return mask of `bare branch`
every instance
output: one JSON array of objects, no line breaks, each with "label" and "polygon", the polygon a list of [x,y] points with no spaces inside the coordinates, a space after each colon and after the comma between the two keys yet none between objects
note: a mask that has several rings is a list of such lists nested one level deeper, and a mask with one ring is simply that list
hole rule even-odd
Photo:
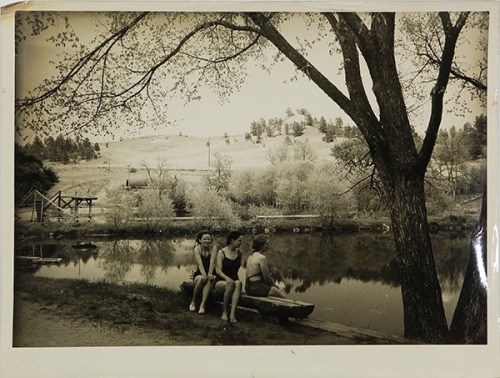
[{"label": "bare branch", "polygon": [[461,13],[455,25],[451,24],[449,14],[445,12],[440,12],[439,14],[442,21],[443,29],[445,33],[445,43],[441,59],[441,63],[436,83],[431,93],[432,101],[432,108],[431,115],[422,147],[419,153],[420,164],[423,168],[427,166],[433,150],[442,118],[444,94],[450,77],[456,45],[460,32],[464,25],[469,14],[468,12]]},{"label": "bare branch", "polygon": [[[146,100],[154,103],[149,88],[157,71],[173,59],[176,55],[185,54],[200,62],[204,61],[212,65],[212,69],[222,79],[218,66],[235,59],[247,52],[258,43],[260,38],[258,29],[248,25],[239,25],[226,21],[223,17],[219,19],[201,23],[185,34],[181,40],[166,54],[159,60],[150,65],[147,70],[141,71],[126,67],[127,71],[140,74],[135,80],[116,92],[111,92],[106,89],[106,77],[108,70],[107,63],[112,49],[118,43],[123,43],[123,38],[149,13],[145,12],[137,16],[134,20],[106,39],[91,51],[77,61],[62,78],[58,79],[56,85],[37,96],[16,100],[16,111],[21,111],[26,108],[43,102],[54,96],[73,80],[77,86],[69,89],[70,93],[63,100],[65,105],[78,104],[82,105],[95,103],[93,114],[88,120],[81,119],[80,125],[74,127],[76,131],[84,128],[96,121],[98,117],[113,109],[128,108],[128,104],[132,99],[137,98],[143,93]],[[237,32],[250,32],[256,35],[252,40],[239,46],[233,37],[232,45],[234,53],[223,55],[215,59],[210,59],[186,53],[182,49],[188,41],[201,32],[221,28]],[[80,93],[81,86],[88,81],[98,68],[100,72],[100,90]],[[191,72],[198,70],[203,73],[207,67],[196,66]],[[85,74],[80,79],[76,80],[78,74]],[[191,90],[193,94],[197,87]]]},{"label": "bare branch", "polygon": [[[55,86],[37,97],[18,100],[16,102],[16,109],[22,109],[43,101],[52,96],[81,71],[92,59],[96,55],[109,44],[107,51],[118,41],[124,37],[129,31],[148,15],[148,12],[143,12],[130,23],[123,28],[116,32],[106,39],[90,52],[78,60],[78,61],[73,67],[65,76],[61,78]],[[92,66],[95,67],[97,62]]]}]

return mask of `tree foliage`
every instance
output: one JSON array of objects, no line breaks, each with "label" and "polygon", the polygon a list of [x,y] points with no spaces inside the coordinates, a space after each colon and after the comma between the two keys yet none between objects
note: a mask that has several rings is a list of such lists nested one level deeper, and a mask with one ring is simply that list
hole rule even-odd
[{"label": "tree foliage", "polygon": [[[415,113],[421,112],[421,103],[428,95],[428,88],[421,83],[431,83],[442,65],[448,63],[443,61],[442,51],[445,41],[445,37],[442,32],[443,25],[441,21],[431,13],[404,15],[401,21],[401,25],[403,33],[397,44],[402,45],[413,58],[410,62],[414,69],[407,72],[403,80],[404,86],[413,97],[420,100],[410,104],[409,113]],[[473,37],[475,42],[462,46],[458,45],[454,52],[454,58],[450,68],[450,79],[460,87],[459,96],[455,97],[452,111],[458,114],[465,114],[468,108],[468,102],[477,97],[484,103],[486,99],[487,79],[487,59],[484,58],[488,47],[488,31],[489,16],[487,12],[470,13],[467,21],[464,25],[462,33]]]},{"label": "tree foliage", "polygon": [[135,205],[135,198],[130,193],[125,191],[121,188],[106,189],[106,195],[111,205],[107,210],[106,208],[104,215],[106,219],[112,226],[115,230],[119,231],[123,229],[131,222]]},{"label": "tree foliage", "polygon": [[467,141],[466,135],[463,130],[458,130],[454,127],[451,127],[450,130],[440,130],[436,143],[435,150],[433,156],[433,164],[430,166],[437,172],[433,175],[434,181],[443,182],[445,183],[439,186],[454,197],[460,192],[465,191],[466,184],[469,173],[469,169],[466,163],[470,159],[469,152],[469,147]]},{"label": "tree foliage", "polygon": [[[311,208],[321,216],[323,225],[327,227],[331,227],[336,219],[342,218],[346,218],[349,212],[356,210],[356,202],[354,196],[348,190],[348,185],[340,179],[338,174],[335,169],[331,164],[326,164],[316,168],[313,174],[308,178],[309,200]],[[332,179],[334,177],[337,179]]]},{"label": "tree foliage", "polygon": [[55,139],[51,136],[47,137],[43,143],[38,134],[34,139],[32,143],[27,143],[24,147],[27,152],[44,160],[49,160],[55,162],[59,162],[64,164],[75,163],[80,160],[88,160],[97,159],[100,154],[100,148],[98,143],[92,144],[88,138],[81,138],[77,137],[75,141],[69,137],[64,137],[63,134],[59,134]]},{"label": "tree foliage", "polygon": [[220,153],[215,153],[211,164],[211,168],[213,169],[212,173],[207,174],[204,178],[205,178],[206,187],[214,190],[217,192],[224,192],[228,190],[232,172],[231,166],[232,162],[231,158],[228,155]]},{"label": "tree foliage", "polygon": [[231,206],[231,202],[224,197],[219,193],[213,189],[203,189],[201,190],[194,190],[189,193],[189,202],[191,206],[190,211],[191,215],[195,218],[195,222],[198,228],[221,229],[233,229],[237,228],[241,225],[241,221],[236,215]]},{"label": "tree foliage", "polygon": [[487,119],[485,115],[480,115],[475,118],[473,125],[467,122],[464,126],[464,132],[467,134],[469,151],[468,152],[473,159],[486,158],[487,134]]},{"label": "tree foliage", "polygon": [[175,215],[172,202],[169,196],[164,194],[157,188],[149,188],[141,191],[138,200],[137,213],[140,220],[147,228],[151,232],[164,232],[172,221],[172,219]]},{"label": "tree foliage", "polygon": [[150,167],[147,163],[143,162],[143,166],[147,173],[149,182],[149,187],[155,189],[158,193],[158,197],[167,196],[172,203],[176,216],[182,216],[186,215],[188,206],[187,199],[187,185],[185,181],[178,179],[176,175],[172,175],[169,171],[166,159],[160,159],[155,167]]},{"label": "tree foliage", "polygon": [[42,193],[46,193],[55,185],[59,182],[59,178],[55,171],[51,168],[44,166],[43,162],[37,157],[28,153],[22,146],[16,144],[15,149],[15,165],[16,165],[14,181],[15,191],[15,201],[18,201],[28,193],[30,189],[35,188]]}]

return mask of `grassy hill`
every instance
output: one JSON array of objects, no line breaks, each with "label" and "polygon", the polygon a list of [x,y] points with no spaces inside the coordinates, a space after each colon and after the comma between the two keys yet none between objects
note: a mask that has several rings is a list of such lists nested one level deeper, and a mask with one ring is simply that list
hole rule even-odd
[{"label": "grassy hill", "polygon": [[[61,182],[50,192],[62,191],[64,195],[82,195],[105,196],[105,189],[124,185],[127,179],[134,180],[140,180],[147,177],[145,166],[154,169],[158,167],[160,162],[164,162],[169,170],[178,177],[190,182],[198,181],[202,175],[209,171],[208,161],[209,151],[207,145],[208,138],[176,135],[163,135],[133,138],[101,144],[101,158],[89,161],[83,161],[78,164],[65,165],[54,163],[47,163],[56,170]],[[270,149],[283,145],[285,136],[280,136],[264,139],[262,144],[257,144],[246,140],[242,134],[228,137],[229,143],[222,137],[210,137],[210,154],[212,160],[214,154],[221,153],[230,157],[232,161],[232,169],[235,171],[266,166],[270,164],[268,154]],[[320,160],[328,160],[333,161],[333,157],[329,156],[332,145],[322,141],[323,134],[317,129],[308,127],[303,135],[294,139],[301,141],[308,140]],[[129,173],[129,169],[133,169],[134,173]]]},{"label": "grassy hill", "polygon": [[[95,165],[107,166],[106,160],[113,167],[134,167],[139,169],[144,161],[151,167],[157,166],[160,160],[164,160],[171,169],[177,170],[208,169],[208,149],[207,144],[208,138],[187,136],[172,135],[168,136],[150,136],[111,142],[101,148],[101,158],[84,164],[88,166]],[[210,137],[210,154],[222,153],[230,156],[233,162],[232,167],[237,170],[247,168],[258,167],[269,164],[268,153],[269,149],[283,144],[285,136],[280,136],[264,139],[263,144],[257,144],[245,140],[243,135],[238,135],[227,138],[231,143],[227,144],[223,137]],[[321,140],[323,134],[315,128],[307,128],[305,134],[294,139],[302,141],[307,139],[320,158],[328,158],[331,146]]]}]

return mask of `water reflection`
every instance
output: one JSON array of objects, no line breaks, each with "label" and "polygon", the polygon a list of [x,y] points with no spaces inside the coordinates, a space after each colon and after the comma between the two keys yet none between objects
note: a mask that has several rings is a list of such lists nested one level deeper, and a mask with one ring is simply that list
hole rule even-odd
[{"label": "water reflection", "polygon": [[[402,334],[402,302],[399,286],[399,275],[394,243],[391,235],[363,233],[349,234],[316,233],[304,234],[291,233],[287,234],[269,234],[271,245],[268,258],[273,275],[284,284],[290,298],[316,303],[315,317],[360,327],[371,328],[394,334]],[[112,283],[129,282],[138,282],[177,289],[181,282],[188,279],[195,264],[192,252],[194,235],[173,238],[101,240],[95,243],[97,248],[93,250],[78,250],[71,247],[72,241],[55,240],[50,243],[40,242],[16,243],[16,256],[38,256],[63,258],[58,266],[34,264],[28,269],[38,275],[56,278],[83,278],[91,280],[104,279]],[[466,235],[441,235],[433,235],[436,265],[442,289],[446,315],[450,319],[457,301],[469,256],[469,243]],[[245,259],[250,252],[251,235],[245,235],[242,248]],[[224,237],[220,236],[215,239],[220,248],[224,245]],[[24,269],[16,260],[16,268]]]},{"label": "water reflection", "polygon": [[270,264],[276,271],[280,272],[285,282],[289,280],[298,280],[302,281],[292,289],[297,292],[304,292],[314,284],[325,285],[332,282],[339,283],[345,278],[353,278],[364,282],[379,281],[392,286],[397,286],[399,281],[395,256],[395,251],[392,239],[387,236],[366,234],[339,235],[328,233],[323,234],[291,235],[286,238],[272,237],[272,252],[268,256]]},{"label": "water reflection", "polygon": [[134,265],[139,264],[141,280],[145,283],[150,284],[154,281],[158,268],[164,272],[174,264],[174,260],[175,248],[170,240],[152,239],[144,240],[117,240],[103,244],[100,262],[100,266],[106,271],[105,276],[106,280],[114,283],[124,281],[127,273],[129,273]]}]

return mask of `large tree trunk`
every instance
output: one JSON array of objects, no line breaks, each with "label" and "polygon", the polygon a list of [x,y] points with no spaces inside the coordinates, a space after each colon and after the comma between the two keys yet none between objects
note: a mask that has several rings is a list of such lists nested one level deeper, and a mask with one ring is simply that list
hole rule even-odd
[{"label": "large tree trunk", "polygon": [[391,203],[391,215],[397,253],[399,261],[400,275],[404,314],[405,337],[412,338],[434,343],[442,341],[447,334],[447,325],[442,300],[442,294],[436,271],[428,226],[425,204],[423,182],[423,174],[414,175],[410,174],[403,177],[395,177],[395,183],[392,196],[388,199]]},{"label": "large tree trunk", "polygon": [[[381,180],[385,199],[390,206],[396,246],[399,259],[405,323],[405,336],[429,342],[442,342],[447,333],[447,325],[442,301],[441,292],[434,261],[425,207],[424,174],[432,153],[441,121],[444,95],[447,85],[457,39],[468,15],[462,12],[454,25],[448,13],[440,13],[445,38],[442,55],[442,62],[432,95],[432,111],[422,148],[418,152],[413,140],[412,132],[395,57],[395,27],[396,19],[394,13],[372,13],[369,26],[355,13],[324,13],[339,43],[343,59],[348,97],[341,91],[294,47],[283,36],[269,21],[269,16],[257,13],[247,13],[248,17],[260,28],[260,34],[269,40],[299,69],[347,113],[360,129],[368,145]],[[363,81],[359,51],[365,60],[373,82],[372,89],[378,104],[378,116],[370,103]]]},{"label": "large tree trunk", "polygon": [[486,279],[487,269],[487,259],[486,246],[487,242],[486,231],[487,210],[486,207],[486,189],[484,192],[480,216],[472,232],[470,245],[471,251],[469,262],[460,296],[455,310],[447,341],[451,343],[484,344],[487,342],[487,283]]}]

